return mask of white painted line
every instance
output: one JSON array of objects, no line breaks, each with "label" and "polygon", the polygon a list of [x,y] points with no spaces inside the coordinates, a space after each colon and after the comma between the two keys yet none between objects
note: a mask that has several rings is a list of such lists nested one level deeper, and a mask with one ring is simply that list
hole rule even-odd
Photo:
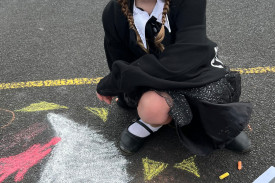
[{"label": "white painted line", "polygon": [[275,167],[271,166],[270,168],[259,177],[252,183],[275,183]]}]

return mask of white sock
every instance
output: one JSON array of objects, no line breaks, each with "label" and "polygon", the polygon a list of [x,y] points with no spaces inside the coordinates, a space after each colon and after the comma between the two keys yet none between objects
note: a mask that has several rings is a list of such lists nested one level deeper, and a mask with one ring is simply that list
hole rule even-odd
[{"label": "white sock", "polygon": [[[129,129],[128,127],[129,132],[139,137],[143,137],[142,138],[146,137],[150,135],[150,131],[149,133],[144,127],[139,124],[135,122],[134,124],[133,122],[133,124],[129,126]],[[153,127],[149,124],[146,123],[140,119],[139,121],[146,125],[149,128],[154,132],[155,132],[161,128],[162,126],[157,127]]]}]

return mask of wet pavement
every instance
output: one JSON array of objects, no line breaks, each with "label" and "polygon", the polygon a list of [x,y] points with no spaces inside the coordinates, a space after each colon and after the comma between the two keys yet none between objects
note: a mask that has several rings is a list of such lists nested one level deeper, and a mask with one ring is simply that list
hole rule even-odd
[{"label": "wet pavement", "polygon": [[[252,101],[254,110],[250,123],[251,128],[245,130],[253,142],[253,150],[246,154],[239,154],[226,150],[219,150],[206,157],[195,156],[181,145],[173,128],[169,126],[164,127],[152,137],[138,153],[132,156],[123,156],[117,146],[120,133],[137,115],[135,110],[125,110],[118,107],[114,102],[110,105],[104,104],[97,100],[95,93],[97,79],[109,73],[103,48],[103,33],[101,21],[102,10],[108,1],[66,0],[0,0],[0,168],[0,182],[10,183],[15,182],[33,183],[55,182],[59,183],[68,182],[140,183],[144,182],[165,183],[178,182],[182,183],[223,182],[227,183],[252,182],[270,167],[275,165],[275,127],[274,123],[275,111],[274,87],[275,83],[275,66],[274,62],[275,54],[275,27],[274,0],[267,0],[263,2],[252,0],[246,0],[241,2],[209,0],[207,11],[208,34],[211,39],[218,43],[220,52],[219,57],[224,63],[232,68],[241,68],[243,89],[241,101]],[[231,175],[220,181],[219,176],[227,172]],[[242,161],[243,167],[239,172],[237,168],[237,161]]]}]

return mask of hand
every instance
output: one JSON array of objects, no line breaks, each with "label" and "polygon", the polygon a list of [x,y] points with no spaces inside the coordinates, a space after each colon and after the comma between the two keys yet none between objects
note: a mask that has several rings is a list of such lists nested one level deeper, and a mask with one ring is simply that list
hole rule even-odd
[{"label": "hand", "polygon": [[102,101],[106,102],[107,104],[111,104],[112,100],[114,97],[112,96],[105,96],[101,95],[96,92],[96,94],[99,100]]}]

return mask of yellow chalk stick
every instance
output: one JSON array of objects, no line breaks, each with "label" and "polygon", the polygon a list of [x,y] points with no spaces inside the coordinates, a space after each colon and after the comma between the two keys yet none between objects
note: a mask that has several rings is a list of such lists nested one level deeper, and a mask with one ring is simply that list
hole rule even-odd
[{"label": "yellow chalk stick", "polygon": [[227,172],[222,175],[218,177],[221,179],[221,180],[229,176],[229,173]]}]

